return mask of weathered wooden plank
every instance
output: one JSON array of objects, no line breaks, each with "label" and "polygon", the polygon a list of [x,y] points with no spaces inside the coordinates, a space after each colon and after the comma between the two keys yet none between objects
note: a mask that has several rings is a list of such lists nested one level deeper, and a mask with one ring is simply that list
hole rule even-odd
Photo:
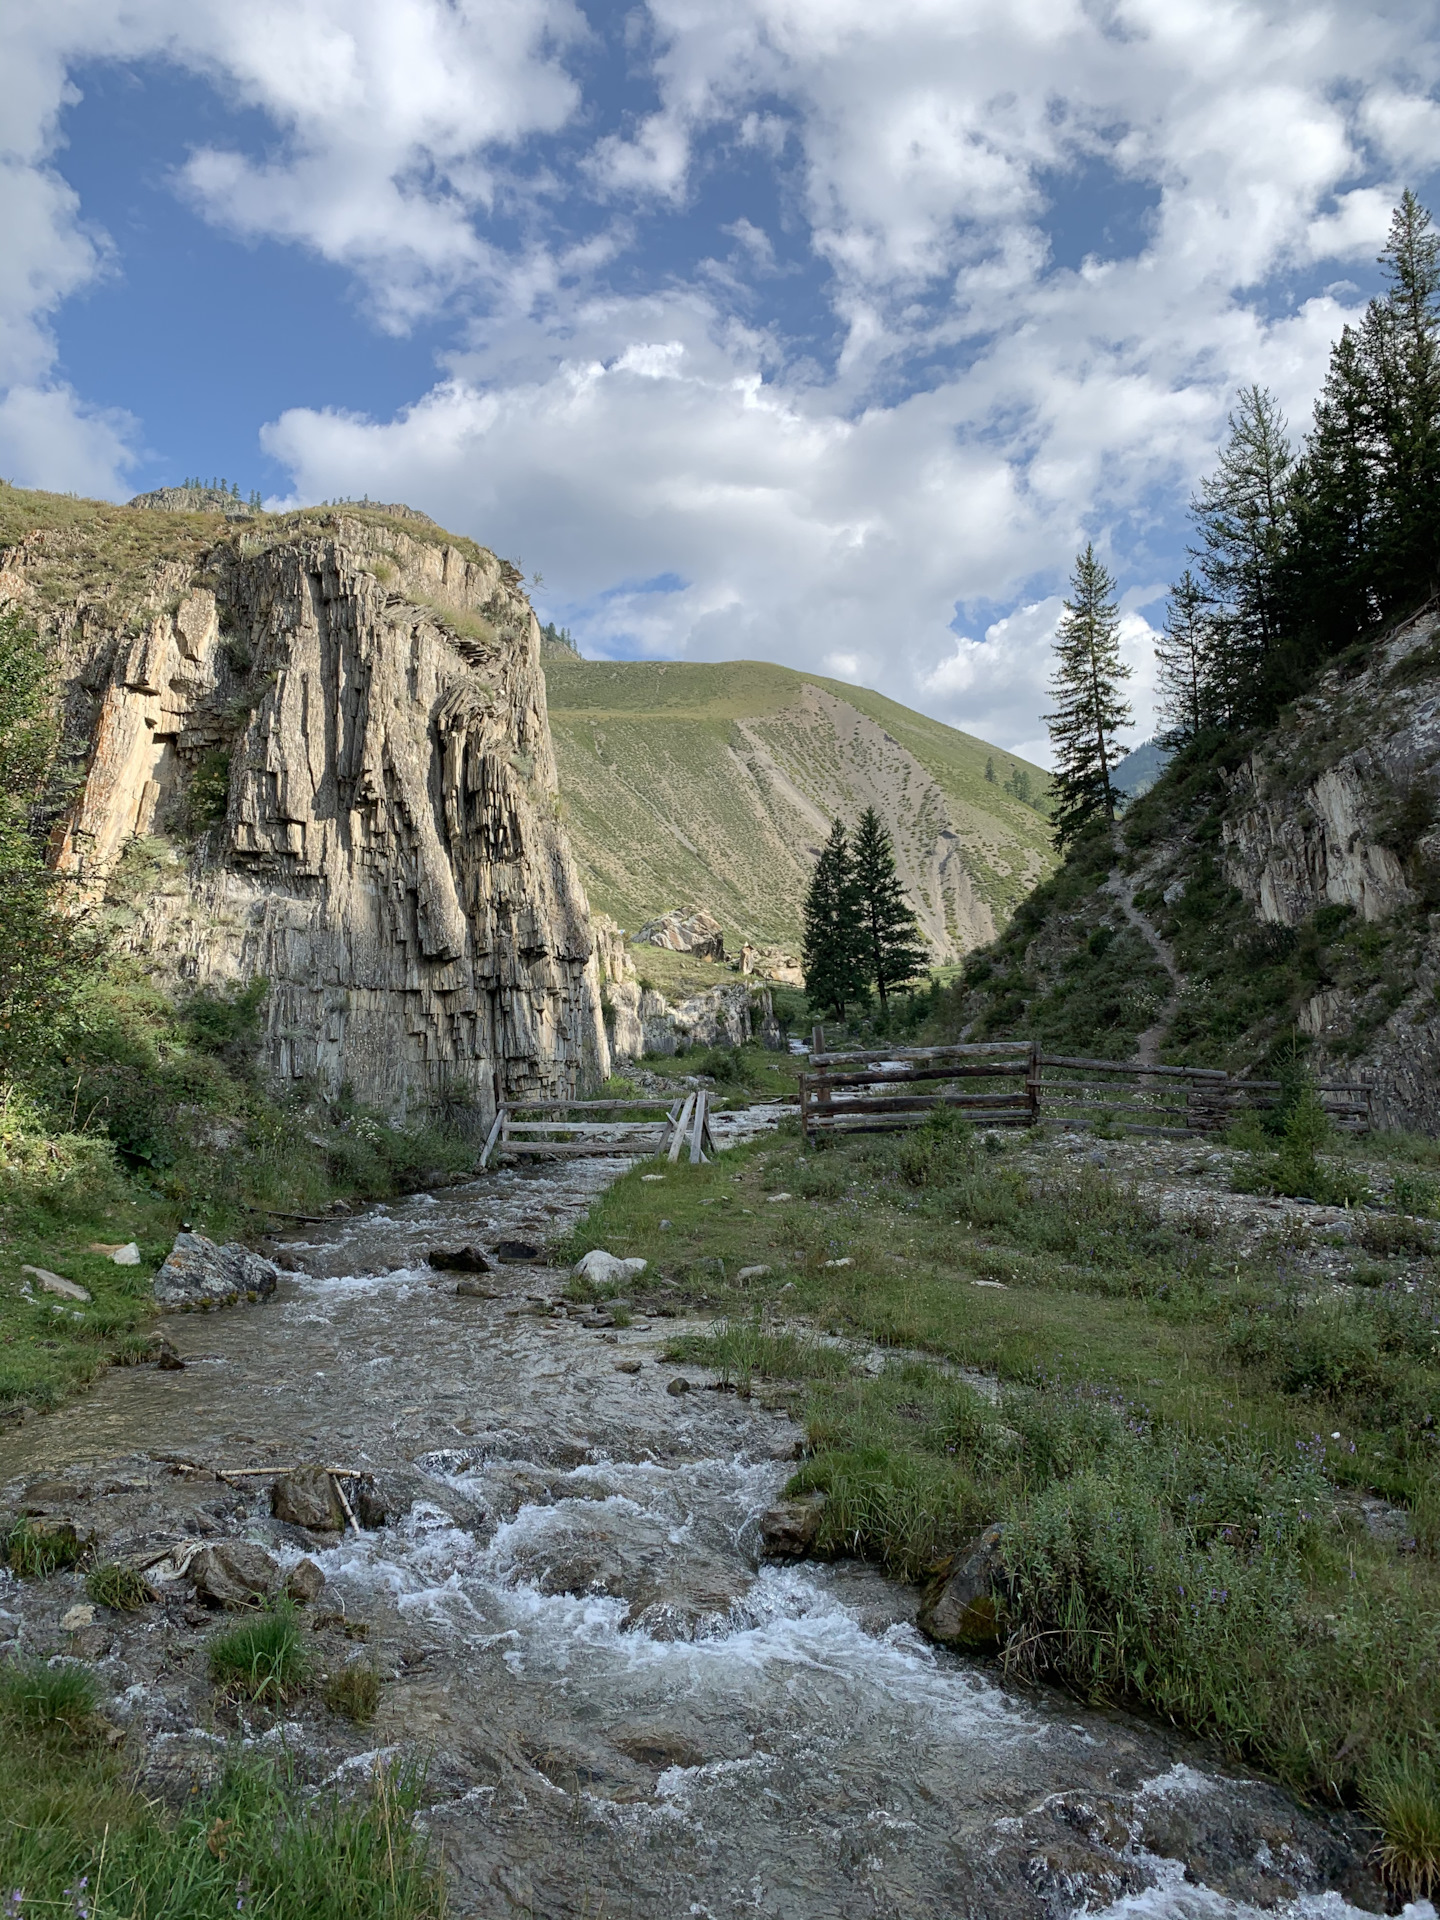
[{"label": "weathered wooden plank", "polygon": [[810,1055],[811,1067],[833,1064],[861,1064],[889,1060],[932,1059],[944,1056],[975,1057],[991,1054],[1010,1055],[1030,1052],[1030,1041],[997,1041],[981,1043],[956,1043],[951,1045],[909,1049],[899,1048],[860,1052]]},{"label": "weathered wooden plank", "polygon": [[1131,1075],[1160,1076],[1173,1076],[1226,1083],[1228,1077],[1223,1070],[1202,1069],[1159,1065],[1152,1066],[1132,1061],[1111,1061],[1081,1057],[1055,1056],[1040,1054],[1038,1064],[1042,1070],[1049,1067],[1090,1071],[1094,1070]]},{"label": "weathered wooden plank", "polygon": [[1008,1078],[1025,1076],[1029,1070],[1028,1061],[1006,1061],[991,1065],[921,1066],[902,1072],[862,1072],[827,1074],[812,1077],[833,1089],[864,1084],[907,1084],[914,1081],[974,1078]]},{"label": "weathered wooden plank", "polygon": [[510,1140],[505,1146],[506,1153],[523,1154],[543,1154],[589,1156],[623,1156],[638,1159],[653,1157],[659,1152],[662,1143],[578,1142]]},{"label": "weathered wooden plank", "polygon": [[[859,1103],[846,1107],[835,1107],[826,1114],[812,1115],[812,1126],[821,1131],[846,1131],[859,1129],[885,1131],[885,1121],[901,1128],[911,1123],[920,1124],[927,1116],[927,1109],[884,1110],[884,1123],[875,1116],[875,1110]],[[983,1124],[987,1126],[1012,1122],[1032,1125],[1033,1117],[1028,1106],[984,1111]],[[856,1125],[850,1126],[852,1118]]]},{"label": "weathered wooden plank", "polygon": [[708,1099],[707,1092],[702,1089],[697,1093],[693,1115],[690,1139],[690,1162],[692,1166],[701,1164],[703,1159],[702,1139],[704,1134]]},{"label": "weathered wooden plank", "polygon": [[668,1152],[669,1164],[677,1164],[688,1122],[696,1100],[695,1092],[691,1092],[687,1097],[678,1120],[675,1124]]},{"label": "weathered wooden plank", "polygon": [[991,1109],[1017,1105],[1014,1092],[974,1095],[920,1094],[850,1099],[836,1103],[829,1109],[810,1108],[811,1119],[827,1111],[837,1113],[929,1110],[942,1106],[959,1110],[987,1111]]},{"label": "weathered wooden plank", "polygon": [[491,1152],[502,1132],[507,1115],[507,1109],[503,1103],[497,1109],[496,1115],[477,1164],[477,1171],[486,1169]]},{"label": "weathered wooden plank", "polygon": [[673,1100],[638,1096],[632,1099],[624,1099],[557,1101],[521,1101],[508,1103],[511,1113],[526,1112],[598,1111],[636,1108],[667,1108],[673,1105]]}]

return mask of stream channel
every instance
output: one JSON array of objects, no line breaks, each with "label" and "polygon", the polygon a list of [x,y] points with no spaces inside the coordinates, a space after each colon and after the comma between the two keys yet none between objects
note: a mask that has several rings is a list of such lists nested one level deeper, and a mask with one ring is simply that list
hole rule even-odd
[{"label": "stream channel", "polygon": [[[455,1915],[628,1916],[1053,1920],[1083,1912],[1117,1920],[1343,1920],[1384,1908],[1349,1824],[1298,1807],[1275,1787],[1223,1768],[1204,1750],[1138,1719],[1004,1684],[996,1664],[935,1649],[914,1627],[917,1593],[857,1563],[761,1564],[758,1516],[781,1492],[802,1436],[776,1395],[740,1399],[700,1369],[661,1361],[663,1340],[689,1322],[641,1316],[624,1329],[551,1313],[566,1276],[542,1265],[502,1267],[491,1299],[463,1296],[425,1261],[433,1245],[546,1240],[573,1222],[625,1162],[581,1160],[506,1171],[289,1235],[287,1249],[303,1265],[266,1305],[165,1321],[185,1369],[115,1369],[75,1403],[0,1439],[4,1505],[73,1518],[106,1558],[146,1559],[187,1540],[249,1537],[289,1564],[309,1553],[326,1572],[317,1660],[371,1659],[386,1680],[376,1721],[357,1728],[304,1695],[277,1724],[217,1710],[204,1673],[209,1616],[177,1579],[154,1608],[61,1631],[62,1616],[84,1598],[79,1574],[0,1584],[0,1646],[77,1652],[94,1662],[113,1718],[128,1725],[152,1790],[176,1799],[214,1771],[228,1739],[284,1742],[316,1785],[364,1773],[378,1751],[428,1754],[427,1820],[444,1851]],[[371,1531],[318,1537],[271,1518],[265,1476],[224,1483],[209,1470],[316,1463],[373,1469],[391,1518]]]}]

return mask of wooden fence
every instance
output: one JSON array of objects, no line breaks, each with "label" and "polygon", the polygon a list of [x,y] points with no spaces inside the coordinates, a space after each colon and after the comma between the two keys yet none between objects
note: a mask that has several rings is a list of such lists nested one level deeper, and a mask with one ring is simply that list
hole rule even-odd
[{"label": "wooden fence", "polygon": [[[709,1127],[709,1093],[701,1089],[682,1099],[644,1098],[585,1101],[517,1101],[500,1105],[476,1168],[483,1171],[495,1154],[549,1157],[615,1155],[644,1159],[664,1152],[673,1165],[688,1140],[691,1165],[704,1164],[716,1151]],[[655,1109],[666,1110],[652,1119],[626,1119],[620,1115]],[[523,1118],[545,1114],[551,1118]]]},{"label": "wooden fence", "polygon": [[[1236,1077],[1217,1069],[1185,1068],[1044,1054],[1032,1041],[996,1041],[857,1052],[828,1052],[822,1027],[815,1028],[808,1066],[800,1081],[801,1126],[806,1145],[834,1133],[889,1131],[919,1124],[938,1109],[952,1110],[983,1126],[1031,1126],[1049,1118],[1077,1128],[1105,1122],[1133,1132],[1181,1137],[1222,1130],[1242,1112],[1271,1110],[1281,1097],[1282,1083]],[[1347,1131],[1368,1132],[1371,1122],[1371,1089],[1358,1083],[1322,1083],[1315,1089],[1335,1125]]]}]

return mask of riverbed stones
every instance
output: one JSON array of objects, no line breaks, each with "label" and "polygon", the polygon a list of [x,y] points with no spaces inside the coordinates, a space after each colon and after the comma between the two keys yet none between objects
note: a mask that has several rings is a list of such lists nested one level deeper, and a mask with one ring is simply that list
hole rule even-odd
[{"label": "riverbed stones", "polygon": [[818,1537],[826,1496],[819,1491],[777,1502],[762,1515],[760,1521],[762,1552],[767,1559],[800,1559],[812,1550]]},{"label": "riverbed stones", "polygon": [[1003,1527],[996,1525],[986,1529],[952,1573],[925,1598],[917,1622],[930,1637],[943,1645],[970,1651],[994,1649],[1003,1636],[995,1588],[1002,1570],[1001,1553]]},{"label": "riverbed stones", "polygon": [[280,1583],[280,1568],[274,1558],[259,1545],[247,1540],[204,1545],[190,1560],[187,1571],[198,1598],[209,1605],[223,1607],[253,1607],[272,1595]]},{"label": "riverbed stones", "polygon": [[93,1297],[86,1288],[52,1271],[32,1265],[22,1265],[20,1270],[23,1275],[35,1281],[43,1291],[63,1298],[82,1303],[89,1303]]},{"label": "riverbed stones", "polygon": [[219,1246],[198,1233],[182,1231],[176,1238],[172,1251],[154,1277],[152,1290],[158,1305],[182,1309],[228,1305],[267,1297],[275,1291],[279,1273],[273,1263],[234,1242]]},{"label": "riverbed stones", "polygon": [[494,1289],[483,1284],[477,1278],[463,1278],[455,1285],[455,1294],[459,1297],[492,1300],[498,1297]]},{"label": "riverbed stones", "polygon": [[449,1248],[434,1248],[429,1251],[428,1260],[431,1267],[438,1270],[471,1274],[487,1274],[496,1271],[497,1263],[481,1248],[471,1243]]},{"label": "riverbed stones", "polygon": [[648,1263],[644,1258],[622,1258],[600,1249],[594,1249],[586,1254],[573,1268],[573,1274],[597,1286],[630,1280],[646,1270]]},{"label": "riverbed stones", "polygon": [[283,1475],[273,1482],[270,1491],[271,1512],[276,1519],[314,1531],[333,1532],[342,1530],[346,1524],[346,1516],[332,1477],[320,1467],[305,1467]]},{"label": "riverbed stones", "polygon": [[290,1570],[285,1579],[284,1588],[285,1595],[299,1605],[308,1605],[318,1599],[326,1584],[326,1577],[323,1571],[313,1559],[305,1557]]}]

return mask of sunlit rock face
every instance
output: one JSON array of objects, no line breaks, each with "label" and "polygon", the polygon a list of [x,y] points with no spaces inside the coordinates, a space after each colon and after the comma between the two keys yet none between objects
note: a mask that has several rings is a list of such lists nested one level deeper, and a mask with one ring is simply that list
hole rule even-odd
[{"label": "sunlit rock face", "polygon": [[[398,1115],[441,1099],[465,1102],[483,1119],[504,1096],[570,1094],[609,1072],[587,907],[561,824],[536,623],[514,567],[412,515],[344,509],[240,522],[207,517],[189,552],[160,559],[97,610],[49,533],[0,555],[0,585],[53,636],[64,672],[66,732],[85,769],[77,801],[56,832],[56,863],[119,923],[119,940],[169,985],[230,989],[265,977],[263,1068],[277,1085],[307,1081]],[[163,516],[137,511],[140,527]]]}]

